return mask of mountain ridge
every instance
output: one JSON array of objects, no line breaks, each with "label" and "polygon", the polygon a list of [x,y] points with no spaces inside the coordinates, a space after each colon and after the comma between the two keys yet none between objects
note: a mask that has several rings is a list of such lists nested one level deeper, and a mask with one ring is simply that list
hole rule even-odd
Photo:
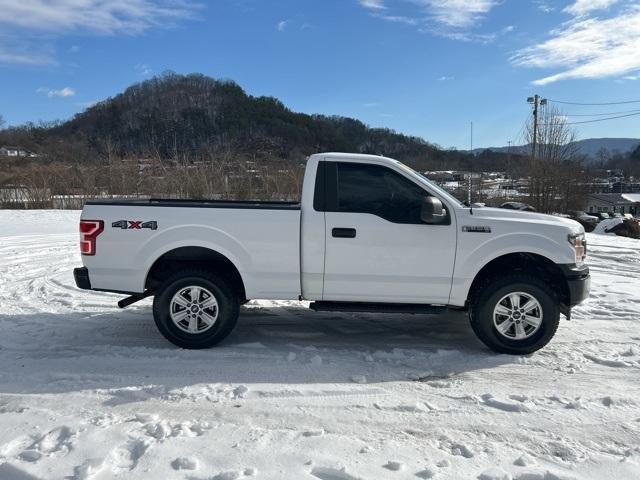
[{"label": "mountain ridge", "polygon": [[[577,147],[580,154],[584,155],[593,161],[598,160],[597,156],[601,149],[607,150],[608,155],[617,153],[626,154],[630,152],[640,144],[640,138],[612,137],[602,137],[600,138],[591,138],[580,140],[573,142]],[[531,144],[527,145],[518,145],[495,147],[477,148],[473,150],[474,155],[480,153],[486,150],[502,153],[508,153],[525,155],[529,155],[531,151]]]}]

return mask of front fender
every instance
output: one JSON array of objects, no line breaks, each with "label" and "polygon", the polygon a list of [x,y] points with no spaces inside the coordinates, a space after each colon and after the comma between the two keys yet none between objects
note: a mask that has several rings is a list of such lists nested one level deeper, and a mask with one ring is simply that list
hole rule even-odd
[{"label": "front fender", "polygon": [[482,268],[494,260],[507,254],[520,253],[536,254],[546,258],[557,264],[575,263],[575,256],[568,241],[563,243],[545,235],[526,232],[528,233],[508,233],[488,238],[479,242],[477,238],[483,235],[482,233],[473,233],[461,234],[455,265],[449,304],[456,306],[464,306],[469,294],[469,290],[473,281]]}]

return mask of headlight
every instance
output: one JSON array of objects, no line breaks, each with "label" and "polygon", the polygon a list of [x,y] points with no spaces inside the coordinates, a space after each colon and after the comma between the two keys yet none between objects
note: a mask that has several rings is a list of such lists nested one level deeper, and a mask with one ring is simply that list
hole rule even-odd
[{"label": "headlight", "polygon": [[587,250],[587,245],[585,235],[583,232],[578,234],[573,234],[569,235],[568,239],[571,244],[574,248],[575,252],[575,259],[577,265],[583,263],[586,258]]}]

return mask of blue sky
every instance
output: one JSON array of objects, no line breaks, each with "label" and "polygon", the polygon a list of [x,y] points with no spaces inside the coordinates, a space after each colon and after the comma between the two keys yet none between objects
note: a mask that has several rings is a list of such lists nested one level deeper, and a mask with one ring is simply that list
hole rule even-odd
[{"label": "blue sky", "polygon": [[[214,77],[235,79],[249,94],[276,96],[295,111],[344,115],[358,118],[373,126],[382,126],[422,137],[444,147],[469,148],[469,123],[474,122],[474,146],[504,145],[510,140],[518,143],[521,128],[530,111],[525,99],[536,92],[550,99],[586,103],[640,100],[640,1],[617,0],[209,0],[0,0],[0,113],[8,124],[68,118],[94,102],[116,94],[131,84],[170,69],[179,73],[199,72]],[[640,115],[575,126],[579,137],[640,137]],[[557,105],[570,115],[640,111],[640,103],[604,106]],[[568,117],[572,122],[606,117]]]}]

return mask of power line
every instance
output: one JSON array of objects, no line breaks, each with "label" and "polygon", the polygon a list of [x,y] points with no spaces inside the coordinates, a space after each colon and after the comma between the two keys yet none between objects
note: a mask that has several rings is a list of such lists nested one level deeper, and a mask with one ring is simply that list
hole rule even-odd
[{"label": "power line", "polygon": [[512,138],[515,138],[517,143],[522,143],[528,140],[525,137],[525,131],[527,128],[529,124],[529,113],[522,122],[517,134]]},{"label": "power line", "polygon": [[616,119],[630,117],[640,115],[640,112],[636,113],[629,114],[616,116],[599,119],[587,120],[588,121],[573,122],[567,124],[571,125],[589,123],[599,122],[604,121]]},{"label": "power line", "polygon": [[592,106],[615,105],[627,104],[640,103],[640,100],[634,100],[615,102],[592,103],[569,102],[565,101],[553,100],[549,99],[549,101],[555,103],[571,105]]},{"label": "power line", "polygon": [[571,117],[587,117],[604,116],[615,115],[631,113],[640,113],[640,110],[635,109],[637,110],[632,110],[613,112],[604,113],[582,114],[563,114],[564,116]]},{"label": "power line", "polygon": [[566,122],[568,123],[560,122],[556,122],[544,124],[546,126],[550,126],[562,124],[563,125],[572,125],[599,122],[616,119],[634,116],[640,115],[640,112],[634,113],[625,115],[615,116],[606,118],[589,120],[576,122]]}]

